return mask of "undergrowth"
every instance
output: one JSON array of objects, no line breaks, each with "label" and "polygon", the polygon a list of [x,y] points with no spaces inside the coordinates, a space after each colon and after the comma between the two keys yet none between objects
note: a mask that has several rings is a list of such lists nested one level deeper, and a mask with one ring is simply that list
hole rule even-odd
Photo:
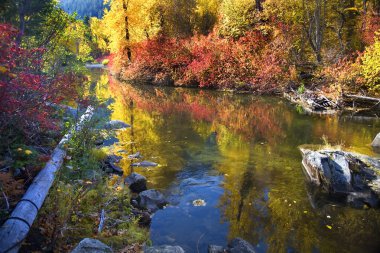
[{"label": "undergrowth", "polygon": [[[38,219],[34,226],[44,238],[43,247],[60,251],[69,251],[81,240],[88,237],[98,239],[114,249],[120,249],[128,245],[146,243],[149,239],[147,229],[139,227],[137,218],[131,213],[130,194],[128,187],[124,187],[123,178],[115,175],[108,176],[103,170],[104,162],[108,155],[105,150],[96,146],[96,140],[102,138],[103,132],[96,127],[105,123],[96,118],[86,123],[80,132],[74,133],[67,145],[67,155],[61,169],[58,173],[54,184],[39,214]],[[105,213],[104,225],[100,227],[102,210]],[[32,241],[28,239],[27,244],[31,248]]]}]

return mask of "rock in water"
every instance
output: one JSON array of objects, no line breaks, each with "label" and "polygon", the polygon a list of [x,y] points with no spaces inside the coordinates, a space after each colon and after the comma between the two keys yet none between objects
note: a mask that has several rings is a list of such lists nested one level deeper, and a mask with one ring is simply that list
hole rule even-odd
[{"label": "rock in water", "polygon": [[89,238],[86,238],[81,241],[71,253],[111,253],[113,252],[111,248],[98,240]]},{"label": "rock in water", "polygon": [[135,154],[128,155],[128,159],[137,159],[141,157],[141,156],[140,152],[136,152]]},{"label": "rock in water", "polygon": [[114,155],[108,155],[106,158],[106,162],[115,163],[119,163],[122,159],[123,157],[122,156],[118,156],[113,154]]},{"label": "rock in water", "polygon": [[222,253],[226,252],[224,248],[224,247],[216,245],[209,245],[208,248],[208,253]]},{"label": "rock in water", "polygon": [[240,238],[235,238],[229,243],[227,252],[234,253],[255,253],[255,251],[252,245],[246,241]]},{"label": "rock in water", "polygon": [[112,130],[116,130],[123,129],[131,127],[131,126],[122,121],[118,120],[112,120],[108,122],[107,122],[105,126],[105,129]]},{"label": "rock in water", "polygon": [[133,163],[132,166],[139,167],[154,167],[158,166],[158,164],[153,162],[147,161],[143,161],[141,162]]},{"label": "rock in water", "polygon": [[372,145],[372,147],[379,149],[380,149],[380,134],[379,132],[373,141],[371,145]]},{"label": "rock in water", "polygon": [[139,193],[143,191],[147,190],[147,185],[146,187],[147,179],[143,176],[142,175],[135,173],[133,173],[126,178],[125,179],[125,183],[128,184],[129,187],[132,192]]},{"label": "rock in water", "polygon": [[163,246],[157,246],[149,247],[144,250],[144,253],[184,253],[185,251],[179,246],[161,245]]},{"label": "rock in water", "polygon": [[353,207],[362,207],[365,205],[373,207],[378,207],[380,203],[380,160],[357,154],[340,151],[326,150],[314,151],[306,149],[301,149],[303,157],[302,163],[305,172],[310,182],[317,186],[332,197],[339,199],[343,199]]},{"label": "rock in water", "polygon": [[[114,173],[119,175],[123,175],[123,172],[122,168],[118,166],[111,162],[109,162],[105,164],[110,168],[109,173]],[[107,169],[106,171],[108,171]]]},{"label": "rock in water", "polygon": [[162,208],[168,203],[163,195],[163,194],[156,190],[152,189],[151,190],[147,190],[140,193],[138,197],[138,207],[143,209],[147,209],[153,212],[157,211],[157,210]]}]

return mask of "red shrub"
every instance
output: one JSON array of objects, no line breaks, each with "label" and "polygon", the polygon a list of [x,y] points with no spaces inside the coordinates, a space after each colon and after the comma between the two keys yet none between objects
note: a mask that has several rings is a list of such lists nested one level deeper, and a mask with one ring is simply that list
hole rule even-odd
[{"label": "red shrub", "polygon": [[27,136],[31,136],[43,130],[50,129],[55,127],[55,122],[51,116],[52,108],[48,104],[61,102],[64,97],[68,96],[72,97],[75,93],[71,86],[75,78],[73,75],[62,75],[54,77],[49,77],[42,73],[44,50],[39,48],[33,49],[25,49],[18,46],[15,41],[17,30],[6,24],[0,24],[0,131],[9,133],[15,130],[19,131]]},{"label": "red shrub", "polygon": [[269,35],[265,36],[261,32],[253,31],[247,33],[245,36],[236,41],[232,39],[220,38],[215,34],[211,34],[207,36],[196,36],[186,39],[173,39],[160,37],[141,43],[134,48],[134,53],[135,57],[133,63],[128,66],[124,73],[124,77],[128,79],[149,77],[155,81],[169,77],[174,81],[176,85],[192,85],[196,84],[200,87],[207,87],[223,89],[238,89],[256,91],[262,93],[269,93],[280,87],[279,85],[286,70],[286,66],[284,44],[281,36],[273,37]]}]

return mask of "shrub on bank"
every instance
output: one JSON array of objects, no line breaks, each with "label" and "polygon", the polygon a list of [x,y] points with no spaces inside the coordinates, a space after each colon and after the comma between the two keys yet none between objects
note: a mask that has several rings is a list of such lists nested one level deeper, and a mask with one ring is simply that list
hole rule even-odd
[{"label": "shrub on bank", "polygon": [[237,40],[230,38],[221,38],[214,33],[207,36],[195,36],[185,39],[178,39],[163,37],[158,37],[141,43],[135,46],[133,63],[127,66],[123,71],[123,79],[142,79],[147,78],[157,83],[168,78],[173,81],[176,85],[205,87],[223,89],[231,89],[255,91],[261,93],[271,93],[280,89],[288,69],[284,47],[288,46],[282,35],[280,29],[276,33],[264,34],[259,31],[248,32],[242,37]]},{"label": "shrub on bank", "polygon": [[16,43],[16,38],[18,31],[11,26],[6,24],[0,24],[0,128],[2,145],[7,145],[9,139],[17,135],[21,136],[27,139],[35,138],[39,136],[38,134],[56,128],[56,120],[53,116],[51,104],[57,104],[68,97],[72,98],[76,94],[75,85],[78,78],[71,74],[62,74],[51,76],[43,72],[43,57],[45,50],[41,48],[37,48],[29,49],[23,48]]}]

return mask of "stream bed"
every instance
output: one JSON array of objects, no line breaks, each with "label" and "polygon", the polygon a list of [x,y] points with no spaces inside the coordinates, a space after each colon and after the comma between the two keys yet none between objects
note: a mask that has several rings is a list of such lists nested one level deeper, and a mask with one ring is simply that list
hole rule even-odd
[{"label": "stream bed", "polygon": [[[380,130],[380,120],[345,116],[326,116],[308,115],[281,98],[251,96],[205,90],[165,87],[135,86],[112,79],[106,72],[100,71],[93,75],[96,95],[102,99],[113,98],[114,103],[110,106],[113,110],[112,119],[125,121],[133,126],[117,133],[118,142],[113,147],[114,153],[125,157],[120,164],[126,175],[134,171],[148,178],[148,188],[161,190],[171,204],[153,215],[150,231],[150,237],[153,245],[179,245],[187,252],[206,252],[209,244],[225,246],[230,239],[241,237],[254,245],[256,252],[380,252],[380,211],[372,209],[357,209],[324,201],[315,196],[306,183],[301,164],[301,155],[298,147],[304,144],[339,145],[348,150],[376,157],[380,156],[371,149],[370,142]],[[132,161],[126,157],[139,151],[143,157],[139,161],[147,160],[158,163],[159,167],[147,168],[131,167]],[[202,200],[200,206],[194,205],[195,200]]]}]

